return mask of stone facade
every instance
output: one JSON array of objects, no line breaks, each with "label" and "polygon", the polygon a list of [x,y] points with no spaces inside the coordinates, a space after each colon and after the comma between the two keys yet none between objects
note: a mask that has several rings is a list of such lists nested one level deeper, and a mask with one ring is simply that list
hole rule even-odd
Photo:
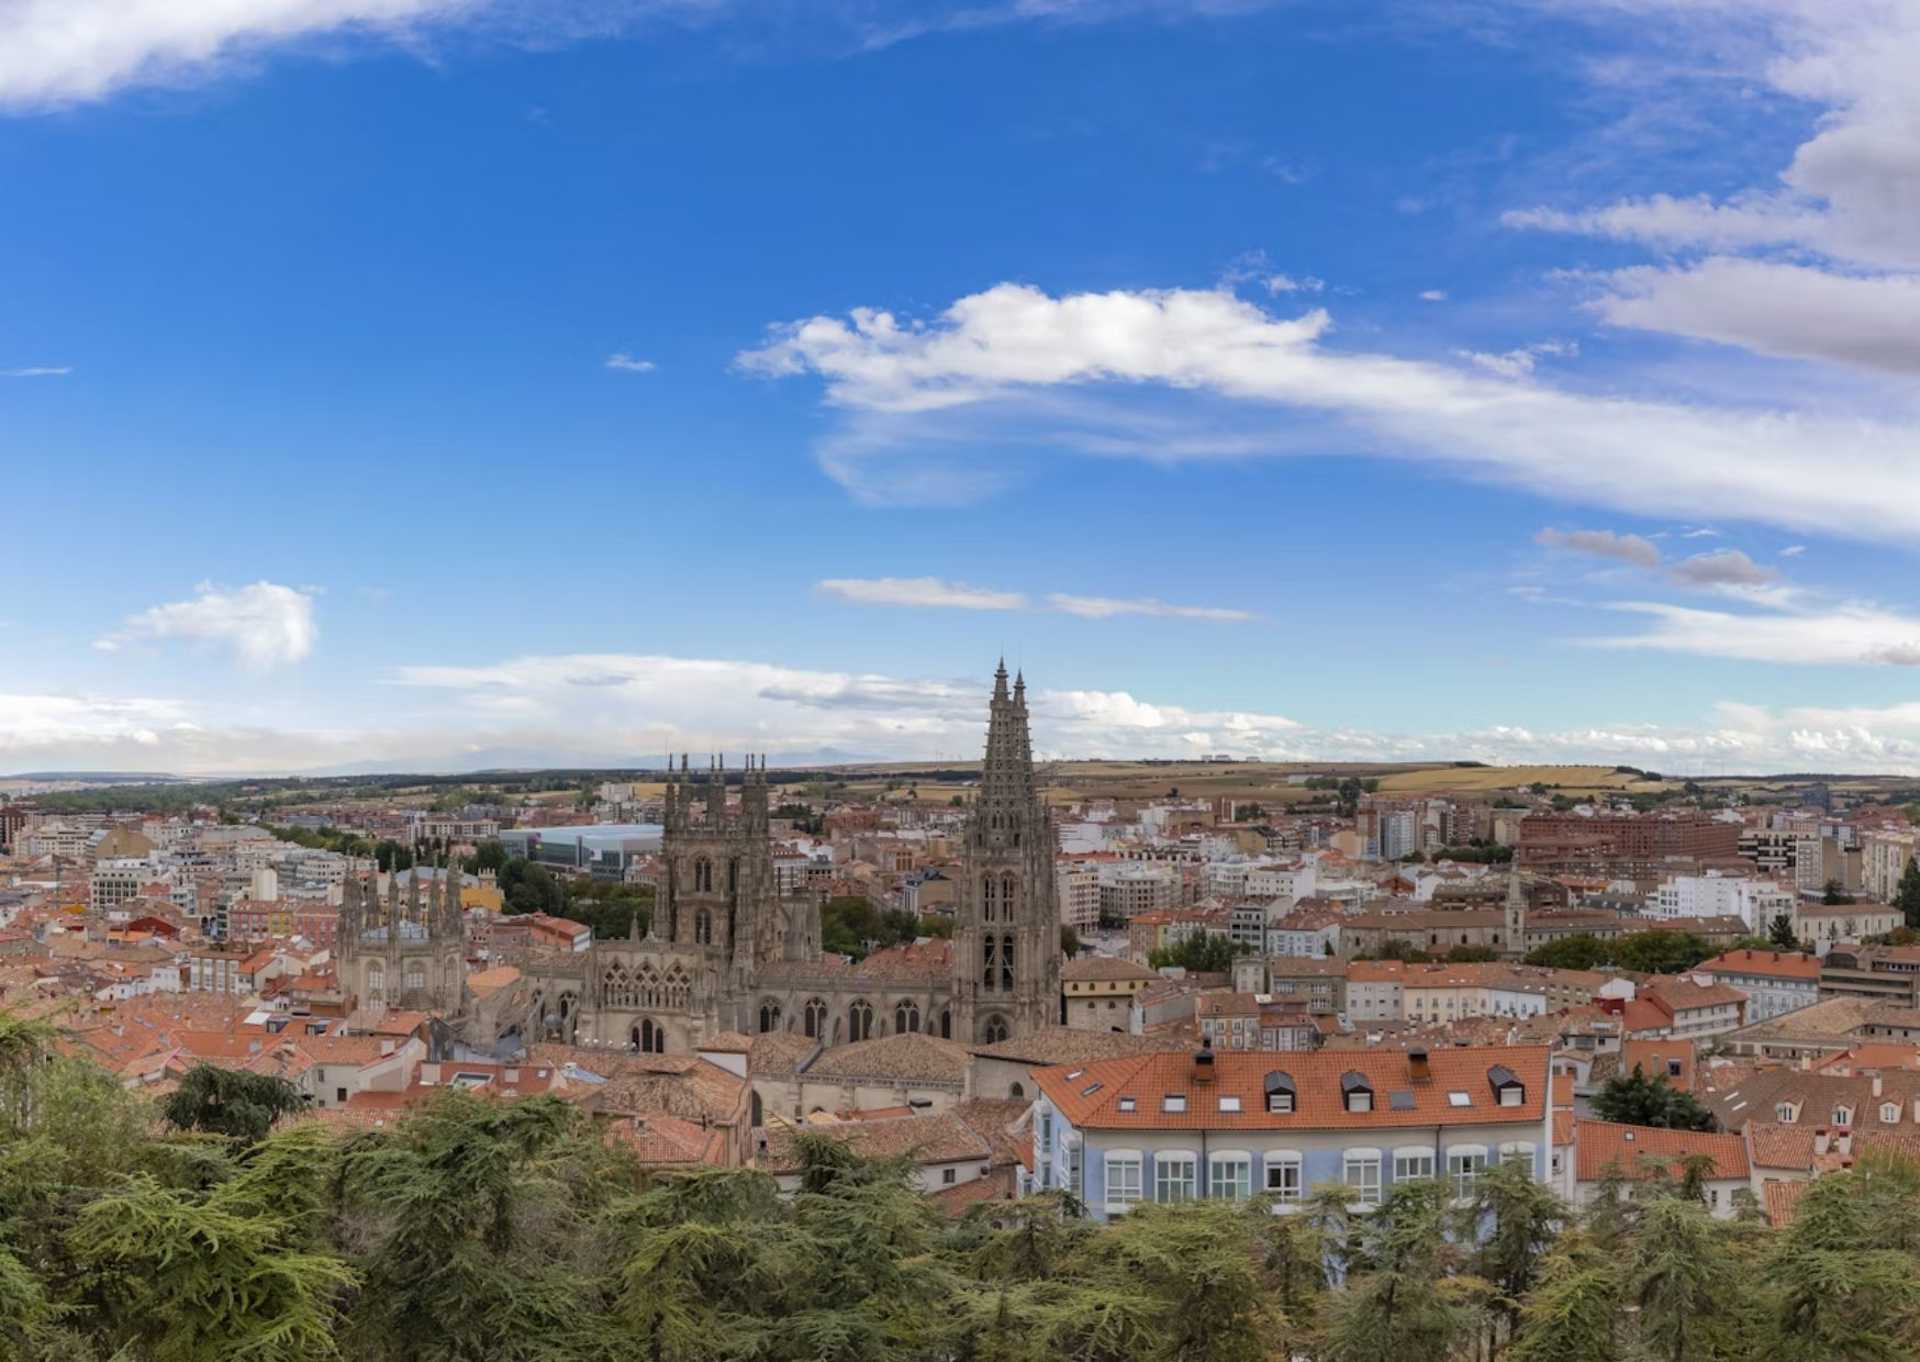
[{"label": "stone facade", "polygon": [[786,1032],[833,1046],[908,1032],[987,1043],[1058,1020],[1060,954],[1051,821],[1034,783],[1023,680],[1010,687],[1004,665],[996,672],[982,782],[964,840],[956,937],[881,950],[857,964],[822,950],[818,898],[779,894],[770,852],[767,767],[750,759],[730,806],[725,766],[716,760],[705,773],[690,772],[685,756],[666,788],[660,885],[647,933],[621,941],[594,941],[587,951],[527,963],[527,1037],[648,1053],[690,1054],[720,1032]]}]

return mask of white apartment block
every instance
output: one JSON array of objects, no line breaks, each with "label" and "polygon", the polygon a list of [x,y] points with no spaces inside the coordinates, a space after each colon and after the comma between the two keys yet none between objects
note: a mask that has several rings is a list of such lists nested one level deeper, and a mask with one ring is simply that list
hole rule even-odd
[{"label": "white apartment block", "polygon": [[1101,911],[1132,918],[1146,912],[1170,909],[1178,904],[1182,891],[1181,867],[1167,862],[1122,862],[1103,865],[1099,871]]},{"label": "white apartment block", "polygon": [[1264,864],[1250,870],[1246,878],[1245,891],[1247,897],[1257,899],[1283,898],[1295,900],[1312,896],[1316,891],[1317,867],[1315,861],[1307,860],[1295,865]]},{"label": "white apartment block", "polygon": [[1056,866],[1056,890],[1062,924],[1080,931],[1097,929],[1101,906],[1101,886],[1099,871],[1092,865],[1061,863]]},{"label": "white apartment block", "polygon": [[1647,916],[1663,918],[1739,916],[1754,935],[1765,935],[1772,920],[1779,915],[1793,916],[1798,896],[1771,881],[1708,872],[1705,876],[1671,876],[1650,895],[1646,907]]}]

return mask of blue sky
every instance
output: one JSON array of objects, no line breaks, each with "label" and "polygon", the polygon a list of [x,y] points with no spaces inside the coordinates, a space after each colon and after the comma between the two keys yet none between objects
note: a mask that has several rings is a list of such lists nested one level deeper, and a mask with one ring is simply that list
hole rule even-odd
[{"label": "blue sky", "polygon": [[233,771],[625,760],[683,748],[920,757],[975,753],[986,678],[1001,649],[1033,679],[1040,746],[1058,754],[1630,761],[1669,770],[1920,770],[1920,606],[1910,582],[1920,517],[1920,98],[1909,88],[1920,23],[1910,4],[1673,0],[1356,5],[1028,0],[1002,5],[237,0],[214,18],[143,0],[19,0],[0,9],[0,444],[10,504],[0,622],[0,767]]}]

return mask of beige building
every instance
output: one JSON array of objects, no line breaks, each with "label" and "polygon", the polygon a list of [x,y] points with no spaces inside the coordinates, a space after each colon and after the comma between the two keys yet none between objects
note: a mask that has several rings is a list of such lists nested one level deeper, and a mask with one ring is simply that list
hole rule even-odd
[{"label": "beige building", "polygon": [[1914,858],[1917,838],[1915,833],[1906,831],[1876,831],[1863,834],[1861,839],[1862,889],[1870,898],[1883,903],[1892,901],[1908,865]]},{"label": "beige building", "polygon": [[1112,957],[1081,955],[1061,966],[1061,984],[1065,1024],[1071,1029],[1093,1031],[1127,1031],[1133,998],[1159,978],[1155,971],[1130,961]]}]

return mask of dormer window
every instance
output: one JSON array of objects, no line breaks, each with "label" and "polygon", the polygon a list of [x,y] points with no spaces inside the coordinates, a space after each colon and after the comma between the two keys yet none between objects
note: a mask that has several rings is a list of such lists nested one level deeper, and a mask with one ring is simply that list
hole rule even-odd
[{"label": "dormer window", "polygon": [[1781,1123],[1791,1124],[1796,1122],[1797,1116],[1796,1108],[1789,1103],[1778,1103],[1775,1110],[1776,1120]]},{"label": "dormer window", "polygon": [[1838,1126],[1850,1126],[1853,1122],[1853,1109],[1845,1105],[1838,1105],[1833,1110],[1833,1123]]},{"label": "dormer window", "polygon": [[1296,1090],[1293,1079],[1286,1072],[1274,1071],[1265,1075],[1264,1086],[1267,1103],[1267,1109],[1270,1114],[1293,1114],[1297,1109]]},{"label": "dormer window", "polygon": [[1350,1113],[1367,1113],[1373,1111],[1373,1089],[1364,1075],[1356,1071],[1348,1071],[1341,1076],[1344,1109]]},{"label": "dormer window", "polygon": [[1880,1108],[1880,1121],[1884,1124],[1894,1124],[1898,1123],[1901,1108],[1895,1103],[1883,1103]]},{"label": "dormer window", "polygon": [[1488,1070],[1489,1083],[1496,1105],[1503,1107],[1519,1107],[1524,1105],[1526,1100],[1525,1086],[1511,1070],[1502,1065],[1496,1065]]}]

